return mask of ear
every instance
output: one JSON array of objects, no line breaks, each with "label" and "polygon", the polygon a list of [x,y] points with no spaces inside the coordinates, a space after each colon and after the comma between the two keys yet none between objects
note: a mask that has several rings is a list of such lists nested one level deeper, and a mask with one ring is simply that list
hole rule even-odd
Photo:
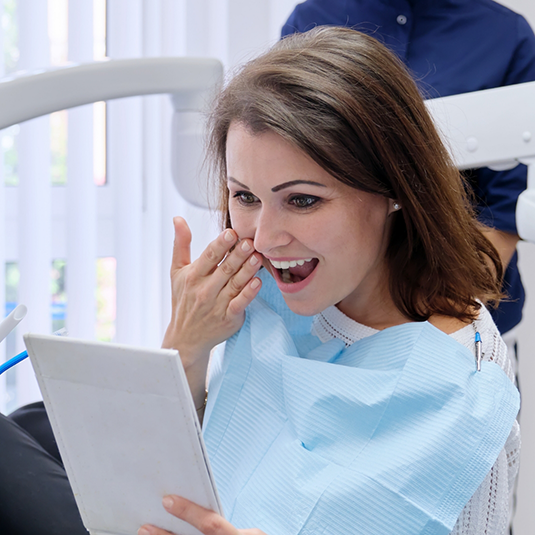
[{"label": "ear", "polygon": [[399,210],[402,208],[400,202],[394,199],[389,199],[389,209],[388,213],[390,216],[390,214]]}]

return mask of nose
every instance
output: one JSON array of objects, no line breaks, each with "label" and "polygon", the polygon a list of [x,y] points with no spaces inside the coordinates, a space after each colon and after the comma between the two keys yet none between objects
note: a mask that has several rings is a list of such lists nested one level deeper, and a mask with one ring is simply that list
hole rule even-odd
[{"label": "nose", "polygon": [[262,207],[257,216],[254,238],[254,249],[263,254],[267,254],[287,245],[293,240],[288,223],[276,210],[272,210],[268,208]]}]

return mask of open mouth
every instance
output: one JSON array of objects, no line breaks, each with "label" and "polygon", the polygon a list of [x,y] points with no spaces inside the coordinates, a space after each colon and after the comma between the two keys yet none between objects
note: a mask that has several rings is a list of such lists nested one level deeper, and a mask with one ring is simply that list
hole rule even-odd
[{"label": "open mouth", "polygon": [[306,259],[287,261],[283,261],[269,260],[274,269],[279,276],[281,282],[287,284],[293,284],[301,282],[308,278],[315,269],[319,261],[317,258]]}]

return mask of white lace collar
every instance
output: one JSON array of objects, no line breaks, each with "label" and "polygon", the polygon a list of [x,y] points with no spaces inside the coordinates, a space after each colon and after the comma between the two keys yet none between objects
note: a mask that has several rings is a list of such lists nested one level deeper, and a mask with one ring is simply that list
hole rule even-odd
[{"label": "white lace collar", "polygon": [[328,308],[314,317],[312,328],[312,334],[317,335],[322,342],[326,342],[333,338],[341,339],[348,346],[361,339],[374,334],[379,331],[359,323],[350,318],[333,305]]},{"label": "white lace collar", "polygon": [[[378,330],[359,323],[347,316],[334,305],[329,307],[314,317],[311,333],[315,335],[324,343],[334,338],[342,340],[347,347],[359,340],[379,332]],[[449,335],[460,343],[472,351],[474,346],[473,340],[474,336],[474,325],[469,325]]]}]

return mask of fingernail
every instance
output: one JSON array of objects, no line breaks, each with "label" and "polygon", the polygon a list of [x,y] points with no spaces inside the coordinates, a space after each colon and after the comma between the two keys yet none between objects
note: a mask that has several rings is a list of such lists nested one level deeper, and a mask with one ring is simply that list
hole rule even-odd
[{"label": "fingernail", "polygon": [[256,278],[251,282],[251,287],[252,289],[256,289],[260,284],[261,283],[260,279]]},{"label": "fingernail", "polygon": [[150,535],[150,533],[146,528],[142,527],[138,529],[137,535]]},{"label": "fingernail", "polygon": [[247,252],[251,250],[251,246],[250,245],[247,241],[243,241],[241,245],[242,250],[245,252]]},{"label": "fingernail", "polygon": [[230,242],[234,241],[234,235],[232,231],[228,230],[224,233],[224,239],[225,241],[230,243]]},{"label": "fingernail", "polygon": [[254,265],[258,264],[259,260],[257,256],[256,255],[252,255],[250,259],[250,264],[254,266]]},{"label": "fingernail", "polygon": [[167,496],[163,498],[162,503],[164,507],[164,508],[169,509],[173,507],[174,503],[173,499],[171,497]]}]

